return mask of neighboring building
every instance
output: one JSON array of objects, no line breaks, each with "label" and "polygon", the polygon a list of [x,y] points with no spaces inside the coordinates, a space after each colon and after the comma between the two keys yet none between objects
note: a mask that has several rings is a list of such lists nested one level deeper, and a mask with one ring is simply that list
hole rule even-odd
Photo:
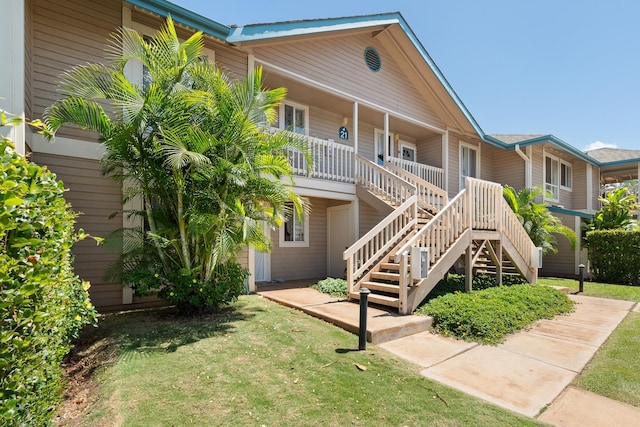
[{"label": "neighboring building", "polygon": [[[3,56],[7,59],[0,86],[1,108],[36,119],[57,99],[56,80],[62,72],[78,64],[103,61],[104,46],[110,34],[122,25],[151,36],[170,13],[184,38],[197,29],[205,33],[205,54],[234,78],[241,78],[259,66],[264,67],[266,87],[287,87],[288,95],[280,110],[278,126],[306,135],[315,161],[312,175],[304,177],[305,165],[293,152],[290,159],[297,172],[296,191],[310,200],[313,212],[300,223],[293,219],[272,234],[274,251],[267,255],[248,249],[240,261],[252,271],[249,287],[254,288],[255,282],[320,278],[345,275],[344,251],[349,246],[347,275],[353,283],[366,263],[376,267],[362,278],[382,292],[378,300],[408,311],[460,257],[477,271],[519,271],[533,281],[537,275],[535,257],[519,226],[502,209],[500,187],[470,179],[466,205],[451,208],[448,203],[464,190],[466,177],[510,185],[517,189],[544,184],[554,196],[550,203],[564,223],[577,230],[582,219],[597,210],[601,163],[550,135],[485,135],[399,13],[229,27],[163,0],[0,0],[10,25],[4,27]],[[122,189],[112,179],[102,176],[99,160],[103,151],[93,135],[77,129],[61,128],[53,145],[22,126],[12,135],[18,142],[24,134],[26,153],[58,174],[70,191],[67,198],[82,215],[77,223],[89,233],[103,236],[129,223],[123,215],[109,216],[121,210]],[[76,248],[76,272],[92,282],[91,295],[95,305],[104,310],[124,305],[144,303],[146,299],[132,296],[128,287],[105,280],[103,275],[118,254],[85,241]],[[387,289],[395,277],[407,277],[407,257],[412,247],[429,247],[429,278],[405,282],[397,292]],[[542,272],[573,274],[584,259],[579,247],[545,259]],[[142,79],[142,71],[131,67],[131,78]],[[426,223],[439,212],[438,225]],[[409,242],[414,234],[421,234],[423,240]],[[389,259],[401,246],[407,250]]]}]

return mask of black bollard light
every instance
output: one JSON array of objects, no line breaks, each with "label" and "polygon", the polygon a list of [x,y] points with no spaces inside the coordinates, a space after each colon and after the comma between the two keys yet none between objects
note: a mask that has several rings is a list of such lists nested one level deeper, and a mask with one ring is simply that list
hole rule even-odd
[{"label": "black bollard light", "polygon": [[359,350],[366,350],[366,343],[367,339],[366,335],[367,331],[367,318],[368,296],[371,292],[366,288],[361,288],[359,292],[360,298],[360,307],[359,330]]},{"label": "black bollard light", "polygon": [[579,293],[583,293],[584,281],[585,269],[585,265],[583,264],[579,264]]}]

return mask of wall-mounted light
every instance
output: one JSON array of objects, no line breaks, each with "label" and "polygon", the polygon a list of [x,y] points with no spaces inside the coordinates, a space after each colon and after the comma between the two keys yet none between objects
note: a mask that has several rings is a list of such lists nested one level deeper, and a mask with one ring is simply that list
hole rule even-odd
[{"label": "wall-mounted light", "polygon": [[396,133],[394,136],[394,140],[396,144],[398,143],[400,138],[399,134]]},{"label": "wall-mounted light", "polygon": [[345,126],[348,124],[348,118],[345,116],[343,116],[342,121],[342,125]]}]

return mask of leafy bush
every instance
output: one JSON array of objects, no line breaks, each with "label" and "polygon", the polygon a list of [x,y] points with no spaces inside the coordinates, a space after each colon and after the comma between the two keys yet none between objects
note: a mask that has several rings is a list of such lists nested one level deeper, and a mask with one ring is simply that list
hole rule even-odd
[{"label": "leafy bush", "polygon": [[640,231],[633,231],[617,229],[615,230],[597,230],[587,232],[587,239],[588,254],[591,271],[597,281],[608,283],[613,283],[640,286],[640,271],[638,267],[640,263]]},{"label": "leafy bush", "polygon": [[[96,313],[87,293],[89,285],[73,273],[71,249],[74,242],[85,237],[83,231],[74,232],[75,215],[63,197],[64,188],[53,173],[28,161],[13,150],[13,145],[4,138],[0,142],[0,154],[2,161],[0,172],[1,199],[0,212],[0,425],[39,425],[48,424],[61,390],[60,362],[69,349],[71,340],[83,325],[96,322]],[[3,112],[2,124],[6,123]]]},{"label": "leafy bush", "polygon": [[346,280],[337,278],[326,278],[311,286],[312,288],[335,297],[341,297],[343,298],[347,296],[347,284]]},{"label": "leafy bush", "polygon": [[565,295],[556,289],[544,286],[525,284],[516,286],[502,287],[496,287],[468,293],[455,293],[442,296],[432,300],[418,309],[418,313],[434,317],[434,328],[444,335],[449,335],[468,341],[474,341],[486,344],[496,344],[503,341],[506,334],[518,331],[537,320],[544,318],[553,318],[555,315],[571,311],[574,303]]},{"label": "leafy bush", "polygon": [[[450,274],[439,281],[435,288],[429,294],[422,303],[423,304],[436,297],[456,292],[465,292],[465,276],[457,274]],[[472,290],[480,290],[498,286],[494,275],[474,275],[472,279]],[[502,286],[508,286],[522,284],[526,283],[526,280],[520,276],[510,275],[503,275],[502,280]]]}]

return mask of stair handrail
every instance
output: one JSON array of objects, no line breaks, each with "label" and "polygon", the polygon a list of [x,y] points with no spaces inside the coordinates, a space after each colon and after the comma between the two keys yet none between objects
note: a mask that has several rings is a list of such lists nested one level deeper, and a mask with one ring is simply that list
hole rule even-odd
[{"label": "stair handrail", "polygon": [[373,228],[343,252],[343,259],[347,261],[347,275],[348,293],[354,291],[355,281],[377,261],[395,246],[406,233],[417,224],[417,196],[413,195],[409,198]]},{"label": "stair handrail", "polygon": [[432,208],[436,213],[446,206],[448,202],[448,193],[443,189],[429,182],[399,166],[391,162],[387,162],[386,167],[396,174],[412,184],[416,186],[419,201],[428,208]]},{"label": "stair handrail", "polygon": [[442,189],[444,187],[443,184],[444,169],[433,166],[424,164],[413,161],[391,156],[387,156],[386,161],[387,164],[392,164],[403,169],[404,170]]},{"label": "stair handrail", "polygon": [[395,207],[399,206],[409,198],[417,193],[416,187],[412,184],[383,167],[369,160],[358,154],[355,155],[355,181],[357,185],[361,185],[374,194],[387,201]]},{"label": "stair handrail", "polygon": [[536,246],[533,242],[524,228],[518,218],[509,205],[505,202],[503,206],[502,217],[503,234],[511,243],[527,265],[531,266],[533,253],[536,251]]}]

